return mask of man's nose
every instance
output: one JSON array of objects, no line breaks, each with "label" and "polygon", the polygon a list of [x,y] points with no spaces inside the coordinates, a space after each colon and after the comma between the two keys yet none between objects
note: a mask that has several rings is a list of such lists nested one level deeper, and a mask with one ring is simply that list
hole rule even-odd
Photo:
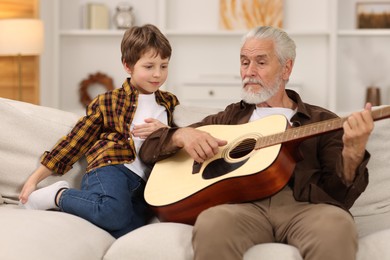
[{"label": "man's nose", "polygon": [[245,74],[247,75],[245,76],[254,76],[256,73],[256,68],[254,64],[252,63],[251,62],[248,66]]}]

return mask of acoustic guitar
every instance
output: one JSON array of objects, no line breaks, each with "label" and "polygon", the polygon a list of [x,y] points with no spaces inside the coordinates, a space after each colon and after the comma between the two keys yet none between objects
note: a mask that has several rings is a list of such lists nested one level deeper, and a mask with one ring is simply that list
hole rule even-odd
[{"label": "acoustic guitar", "polygon": [[[317,135],[341,129],[344,121],[348,118],[336,118],[298,127],[290,128],[287,119],[282,115],[273,115],[249,123],[238,125],[208,125],[197,128],[209,133],[215,137],[228,141],[227,145],[220,147],[219,153],[212,158],[200,164],[195,162],[183,149],[171,157],[156,163],[147,182],[144,195],[146,201],[153,209],[161,221],[176,222],[188,224],[193,224],[201,211],[213,206],[228,203],[237,203],[261,199],[272,195],[278,192],[288,183],[297,162],[301,159],[297,148],[303,140]],[[374,120],[390,117],[390,106],[372,111]]]}]

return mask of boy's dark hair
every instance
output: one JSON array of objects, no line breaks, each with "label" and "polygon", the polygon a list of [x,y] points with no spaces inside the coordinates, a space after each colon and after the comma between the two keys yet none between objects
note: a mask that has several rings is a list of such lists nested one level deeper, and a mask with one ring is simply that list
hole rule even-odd
[{"label": "boy's dark hair", "polygon": [[157,27],[151,24],[147,24],[142,26],[134,26],[126,30],[123,37],[121,44],[121,55],[122,53],[121,61],[126,62],[129,67],[134,66],[139,59],[140,59],[142,55],[151,50],[155,51],[155,55],[158,56],[158,55],[163,59],[170,58],[172,50],[171,46],[168,40],[161,32]]}]

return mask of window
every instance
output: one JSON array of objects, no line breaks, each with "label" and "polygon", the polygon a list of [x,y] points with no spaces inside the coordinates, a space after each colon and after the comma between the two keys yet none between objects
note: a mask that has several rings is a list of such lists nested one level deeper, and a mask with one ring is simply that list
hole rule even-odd
[{"label": "window", "polygon": [[[37,104],[39,104],[39,56],[23,56],[22,59],[22,97],[22,101]],[[0,97],[19,100],[19,92],[18,88],[19,84],[18,69],[18,56],[0,56]],[[0,19],[11,18],[39,18],[39,0],[0,0]]]}]

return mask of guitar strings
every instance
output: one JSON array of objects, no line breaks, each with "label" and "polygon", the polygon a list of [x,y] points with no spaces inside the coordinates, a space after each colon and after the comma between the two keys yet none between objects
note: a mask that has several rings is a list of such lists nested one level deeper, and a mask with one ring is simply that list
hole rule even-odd
[{"label": "guitar strings", "polygon": [[[295,140],[299,140],[301,138],[308,137],[335,130],[342,128],[342,124],[347,120],[347,117],[343,117],[339,118],[335,118],[324,121],[317,122],[303,126],[299,127],[288,128],[283,132],[261,137],[256,139],[252,137],[252,139],[256,141],[255,147],[251,144],[243,144],[243,142],[234,147],[230,152],[230,154],[238,154],[250,151],[254,149],[259,149],[289,141]],[[382,108],[372,111],[373,120],[377,120],[385,118],[390,117],[390,105]]]},{"label": "guitar strings", "polygon": [[[289,141],[298,140],[302,138],[317,135],[321,133],[327,132],[341,128],[343,123],[347,118],[335,118],[328,120],[314,123],[299,127],[291,128],[286,129],[284,132],[274,134],[260,137],[256,139],[252,137],[244,140],[230,151],[230,154],[237,154],[245,152],[249,153],[250,151],[267,147],[283,143]],[[255,146],[247,143],[245,144],[243,142],[250,139],[255,140],[256,142]]]}]

